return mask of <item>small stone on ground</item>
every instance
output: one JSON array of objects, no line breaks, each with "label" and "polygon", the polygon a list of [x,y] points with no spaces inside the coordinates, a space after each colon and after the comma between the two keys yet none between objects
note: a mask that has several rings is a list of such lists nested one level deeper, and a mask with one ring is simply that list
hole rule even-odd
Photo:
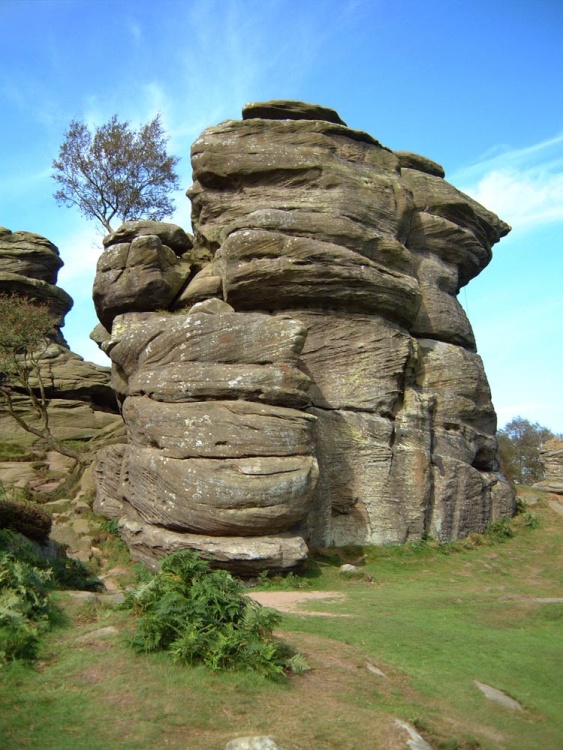
[{"label": "small stone on ground", "polygon": [[369,663],[366,663],[366,667],[369,672],[377,676],[386,678],[386,675],[380,669],[373,665]]},{"label": "small stone on ground", "polygon": [[257,736],[255,737],[243,737],[232,740],[227,743],[225,750],[284,750],[273,741],[271,737],[263,736]]},{"label": "small stone on ground", "polygon": [[76,640],[79,642],[89,642],[102,639],[110,638],[119,633],[119,631],[116,627],[112,626],[108,626],[87,633]]},{"label": "small stone on ground", "polygon": [[99,599],[95,593],[88,591],[67,591],[67,593],[71,598],[89,602],[95,602]]},{"label": "small stone on ground", "polygon": [[112,592],[98,595],[98,599],[101,603],[108,604],[122,604],[125,600],[125,594],[120,591],[118,592]]},{"label": "small stone on ground", "polygon": [[495,688],[475,680],[474,683],[488,699],[506,707],[516,710],[522,711],[523,709],[519,703],[501,691]]},{"label": "small stone on ground", "polygon": [[432,748],[414,728],[407,723],[396,719],[395,723],[407,732],[410,738],[407,742],[407,745],[410,750],[432,750]]},{"label": "small stone on ground", "polygon": [[344,564],[340,566],[339,570],[339,574],[351,576],[362,575],[362,571],[356,566],[351,564]]}]

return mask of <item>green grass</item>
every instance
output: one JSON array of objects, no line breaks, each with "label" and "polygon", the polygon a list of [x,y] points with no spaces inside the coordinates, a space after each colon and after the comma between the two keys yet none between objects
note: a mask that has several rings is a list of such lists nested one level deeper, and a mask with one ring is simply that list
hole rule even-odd
[{"label": "green grass", "polygon": [[[478,540],[445,547],[421,544],[403,548],[368,550],[364,572],[375,580],[371,584],[340,581],[335,567],[327,569],[322,582],[327,589],[346,590],[348,600],[331,605],[331,611],[354,616],[354,626],[346,619],[316,619],[292,616],[291,629],[318,634],[362,648],[371,660],[388,663],[408,676],[411,686],[433,705],[439,706],[439,715],[454,717],[459,724],[484,724],[506,735],[510,749],[557,748],[563,745],[561,697],[563,662],[562,635],[563,603],[540,603],[533,599],[563,597],[562,562],[562,524],[552,511],[544,511],[545,520],[539,528],[530,527],[525,516],[515,520],[516,536],[501,543]],[[518,700],[526,710],[520,715],[486,701],[474,685],[474,679],[492,685]],[[307,605],[307,609],[328,609],[323,602]],[[482,747],[505,747],[482,739]],[[415,719],[410,708],[404,717]]]},{"label": "green grass", "polygon": [[0,461],[7,462],[36,461],[44,457],[44,452],[34,447],[23,444],[19,441],[0,440]]},{"label": "green grass", "polygon": [[[398,743],[395,717],[415,724],[435,750],[559,750],[563,745],[561,698],[563,677],[562,640],[563,604],[540,602],[534,599],[563,596],[562,579],[563,519],[542,502],[532,508],[540,525],[530,524],[524,513],[514,521],[515,536],[477,537],[457,545],[441,546],[430,542],[399,548],[348,550],[343,557],[319,555],[304,574],[310,588],[345,592],[344,601],[308,601],[302,608],[348,616],[338,617],[283,615],[280,636],[303,654],[314,669],[276,684],[254,673],[214,673],[204,668],[184,668],[161,655],[137,656],[126,644],[135,627],[129,612],[77,602],[62,592],[58,597],[70,623],[55,630],[46,642],[36,670],[14,664],[0,674],[0,735],[3,749],[101,750],[109,747],[143,750],[157,746],[185,750],[222,750],[229,739],[246,734],[273,734],[284,750],[384,750],[407,745]],[[487,700],[474,685],[474,679],[496,687],[519,701],[525,710],[516,712]],[[337,566],[362,556],[365,579],[342,579]],[[107,640],[82,637],[110,624],[120,632]],[[387,677],[376,677],[366,669],[366,662],[378,667]]]}]

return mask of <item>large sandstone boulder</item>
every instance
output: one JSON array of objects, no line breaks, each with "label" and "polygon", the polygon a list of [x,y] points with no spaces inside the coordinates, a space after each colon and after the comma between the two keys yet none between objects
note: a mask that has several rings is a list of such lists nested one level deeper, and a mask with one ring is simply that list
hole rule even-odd
[{"label": "large sandstone boulder", "polygon": [[[458,290],[491,262],[491,246],[510,230],[506,223],[445,181],[442,166],[415,154],[391,151],[366,133],[350,129],[332,109],[285,100],[246,105],[241,121],[228,121],[204,131],[191,148],[194,183],[187,193],[192,200],[193,248],[181,256],[186,271],[181,289],[163,282],[168,271],[161,263],[158,289],[149,281],[133,295],[130,284],[122,284],[134,243],[163,235],[153,228],[125,226],[107,240],[95,287],[99,317],[111,334],[102,345],[113,361],[112,384],[121,401],[129,438],[114,481],[121,531],[135,556],[154,566],[157,557],[179,547],[197,549],[218,564],[245,571],[296,566],[304,559],[309,545],[389,544],[431,536],[447,541],[478,531],[514,510],[514,494],[498,470],[496,418],[471,326],[457,299]],[[108,481],[100,485],[100,504],[107,502]]]}]

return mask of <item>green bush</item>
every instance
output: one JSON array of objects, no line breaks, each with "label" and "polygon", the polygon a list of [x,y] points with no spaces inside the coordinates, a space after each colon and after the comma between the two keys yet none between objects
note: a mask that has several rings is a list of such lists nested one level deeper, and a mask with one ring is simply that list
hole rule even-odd
[{"label": "green bush", "polygon": [[166,651],[177,662],[190,665],[202,664],[214,670],[252,669],[269,677],[281,675],[286,667],[291,668],[286,647],[272,639],[272,630],[280,622],[280,615],[275,611],[262,607],[245,596],[243,587],[226,571],[214,570],[194,553],[181,550],[163,559],[160,571],[128,595],[126,606],[132,607],[139,615],[137,631],[131,645],[139,652]]},{"label": "green bush", "polygon": [[37,657],[39,645],[39,629],[31,626],[30,622],[22,622],[12,621],[2,625],[3,618],[0,618],[0,665],[9,663],[17,660],[29,664],[33,662]]},{"label": "green bush", "polygon": [[502,518],[488,526],[484,534],[487,540],[496,543],[501,543],[513,538],[515,534],[511,524],[511,519]]}]

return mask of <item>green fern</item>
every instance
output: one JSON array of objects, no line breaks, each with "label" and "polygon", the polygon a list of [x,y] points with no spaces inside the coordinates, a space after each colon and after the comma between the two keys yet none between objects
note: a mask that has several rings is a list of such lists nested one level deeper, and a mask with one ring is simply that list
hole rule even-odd
[{"label": "green fern", "polygon": [[130,644],[139,652],[167,651],[176,662],[188,665],[202,664],[213,670],[253,669],[271,678],[282,674],[286,665],[284,649],[272,637],[273,628],[280,622],[281,617],[277,612],[262,607],[245,596],[243,586],[226,571],[212,570],[208,563],[190,551],[182,551],[170,555],[162,561],[160,572],[130,593],[125,603],[139,615],[136,633]]},{"label": "green fern", "polygon": [[47,570],[40,570],[8,553],[0,552],[0,663],[7,663],[14,660],[32,661],[36,656],[39,644],[39,635],[49,627],[49,618],[52,611],[47,588],[51,578],[51,572]]},{"label": "green fern", "polygon": [[55,588],[98,588],[103,584],[92,576],[83,564],[65,557],[48,560],[41,554],[41,548],[13,530],[0,529],[0,664],[5,664],[14,660],[33,661],[37,655],[41,636],[49,627],[56,610],[49,598],[49,592]]}]

